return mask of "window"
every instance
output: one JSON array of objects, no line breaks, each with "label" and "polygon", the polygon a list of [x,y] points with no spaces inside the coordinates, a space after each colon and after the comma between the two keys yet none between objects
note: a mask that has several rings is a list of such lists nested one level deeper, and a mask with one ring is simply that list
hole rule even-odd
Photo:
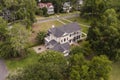
[{"label": "window", "polygon": [[63,40],[60,41],[63,42]]},{"label": "window", "polygon": [[70,36],[71,38],[71,33]]},{"label": "window", "polygon": [[65,37],[64,39],[64,43],[66,41]]}]

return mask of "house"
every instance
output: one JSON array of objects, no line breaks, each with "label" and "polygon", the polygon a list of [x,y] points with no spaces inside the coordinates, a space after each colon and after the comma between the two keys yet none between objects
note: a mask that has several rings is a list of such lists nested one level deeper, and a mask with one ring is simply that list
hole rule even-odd
[{"label": "house", "polygon": [[64,12],[68,12],[69,13],[72,9],[72,7],[70,2],[65,2],[63,5],[63,10]]},{"label": "house", "polygon": [[40,3],[42,2],[38,3],[38,7],[42,9],[42,8],[46,7],[44,8],[47,8],[47,14],[54,14],[54,7],[52,3]]},{"label": "house", "polygon": [[65,56],[69,55],[70,51],[70,45],[80,40],[80,39],[82,35],[80,25],[79,27],[78,23],[74,22],[75,23],[71,23],[60,27],[54,27],[54,26],[48,30],[47,36],[45,38],[45,44],[46,48],[50,49],[64,53],[64,57]]},{"label": "house", "polygon": [[77,0],[77,10],[80,10],[82,5],[83,5],[83,0]]},{"label": "house", "polygon": [[81,5],[83,4],[83,0],[78,0],[78,4]]}]

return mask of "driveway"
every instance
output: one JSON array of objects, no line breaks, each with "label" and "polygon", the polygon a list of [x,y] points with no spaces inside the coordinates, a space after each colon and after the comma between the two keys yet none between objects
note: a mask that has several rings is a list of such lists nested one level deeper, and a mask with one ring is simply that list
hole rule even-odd
[{"label": "driveway", "polygon": [[36,23],[41,23],[51,21],[59,20],[60,19],[64,19],[62,18],[66,19],[75,17],[79,17],[79,13],[74,13],[76,14],[65,15],[67,16],[60,16],[62,17],[57,16],[52,18],[53,17],[48,18],[50,17],[43,19],[38,19]]},{"label": "driveway", "polygon": [[5,64],[4,60],[0,59],[0,80],[5,80],[6,76],[8,75],[8,71]]}]

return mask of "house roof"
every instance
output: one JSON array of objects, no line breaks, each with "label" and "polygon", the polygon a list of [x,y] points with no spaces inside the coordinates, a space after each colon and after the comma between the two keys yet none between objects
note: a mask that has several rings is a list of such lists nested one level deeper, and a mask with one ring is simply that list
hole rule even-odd
[{"label": "house roof", "polygon": [[50,44],[54,46],[54,45],[59,44],[54,40],[52,40],[48,43]]},{"label": "house roof", "polygon": [[39,8],[44,8],[44,7],[48,8],[52,6],[53,8],[53,4],[51,3],[38,3]]},{"label": "house roof", "polygon": [[70,6],[71,6],[71,3],[69,2],[65,2],[63,5],[63,7]]},{"label": "house roof", "polygon": [[58,44],[52,48],[52,50],[59,51],[59,52],[63,52],[67,50],[69,50],[70,46],[69,43],[64,43],[66,44]]},{"label": "house roof", "polygon": [[79,25],[77,24],[79,23],[74,22],[60,27],[49,28],[51,29],[49,30],[54,36],[59,37],[63,36],[64,33],[70,33],[75,32],[81,29]]}]

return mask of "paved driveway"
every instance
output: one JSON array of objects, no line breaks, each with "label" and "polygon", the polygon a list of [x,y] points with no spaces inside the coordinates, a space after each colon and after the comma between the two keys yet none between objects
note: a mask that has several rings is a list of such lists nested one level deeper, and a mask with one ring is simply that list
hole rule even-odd
[{"label": "paved driveway", "polygon": [[5,80],[5,78],[8,74],[8,73],[4,60],[0,59],[0,80]]},{"label": "paved driveway", "polygon": [[76,14],[65,15],[67,16],[60,16],[62,17],[57,16],[52,18],[53,17],[42,19],[38,19],[36,23],[41,23],[51,21],[59,20],[60,19],[64,19],[62,18],[66,19],[75,17],[79,17],[79,13],[74,13]]}]

